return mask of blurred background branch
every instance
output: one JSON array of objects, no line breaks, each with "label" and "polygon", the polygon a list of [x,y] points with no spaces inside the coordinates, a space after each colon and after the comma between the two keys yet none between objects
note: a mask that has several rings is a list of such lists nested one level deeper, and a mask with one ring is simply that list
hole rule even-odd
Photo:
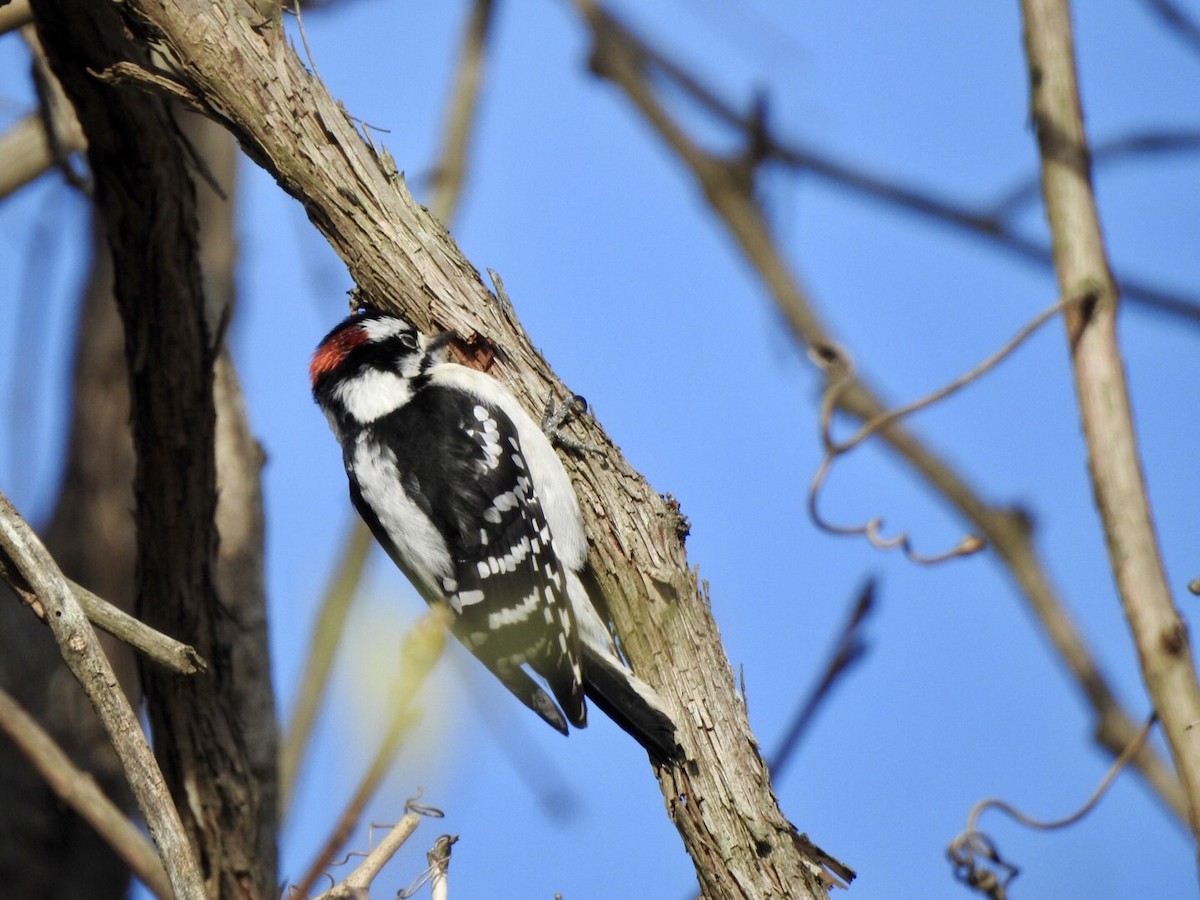
[{"label": "blurred background branch", "polygon": [[[585,3],[585,16],[593,34],[592,69],[618,86],[693,175],[716,216],[737,243],[801,344],[814,349],[840,345],[820,318],[773,239],[768,221],[754,192],[752,172],[763,158],[761,130],[746,126],[752,137],[744,157],[729,160],[711,156],[694,142],[653,91],[648,64],[662,55],[651,53],[640,39],[600,7]],[[1095,712],[1097,742],[1115,758],[1137,734],[1138,724],[1120,704],[1095,658],[1053,586],[1033,543],[1032,523],[1018,510],[994,506],[922,441],[898,424],[881,429],[878,436],[932,488],[953,505],[978,531],[1008,567],[1033,613]],[[1151,747],[1143,747],[1132,764],[1169,809],[1186,822],[1187,805],[1176,778]],[[840,391],[838,409],[863,423],[886,413],[887,408],[876,392],[857,377]]]}]

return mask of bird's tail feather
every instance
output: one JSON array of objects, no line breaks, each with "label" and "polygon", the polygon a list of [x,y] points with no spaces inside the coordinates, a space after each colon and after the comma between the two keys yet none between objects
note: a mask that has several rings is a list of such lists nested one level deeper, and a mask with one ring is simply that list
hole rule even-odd
[{"label": "bird's tail feather", "polygon": [[661,700],[653,689],[635,676],[620,662],[585,644],[583,648],[584,684],[587,697],[621,728],[641,744],[655,762],[669,762],[679,759],[682,751],[675,739],[675,724],[663,709]]}]

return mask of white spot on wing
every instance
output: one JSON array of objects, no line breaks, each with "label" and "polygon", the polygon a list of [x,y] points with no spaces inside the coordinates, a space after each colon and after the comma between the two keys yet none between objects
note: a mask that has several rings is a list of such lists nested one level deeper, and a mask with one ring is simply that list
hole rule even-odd
[{"label": "white spot on wing", "polygon": [[538,606],[538,598],[536,588],[518,605],[491,613],[488,618],[488,627],[494,630],[504,626],[524,621],[532,615]]},{"label": "white spot on wing", "polygon": [[533,491],[539,500],[554,536],[559,554],[567,568],[573,571],[581,569],[586,559],[588,548],[577,499],[569,478],[550,442],[540,428],[509,392],[502,389],[498,391],[495,381],[485,374],[459,365],[446,363],[435,366],[430,372],[433,383],[468,391],[481,400],[485,398],[509,418],[518,434],[509,438],[509,446],[524,457],[533,482]]},{"label": "white spot on wing", "polygon": [[464,591],[459,593],[456,598],[461,610],[461,606],[467,606],[482,602],[485,598],[483,590],[477,590]]}]

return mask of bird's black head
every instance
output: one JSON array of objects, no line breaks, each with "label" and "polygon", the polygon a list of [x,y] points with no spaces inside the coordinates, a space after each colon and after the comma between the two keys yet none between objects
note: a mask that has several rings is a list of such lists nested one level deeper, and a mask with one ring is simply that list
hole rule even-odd
[{"label": "bird's black head", "polygon": [[398,316],[379,312],[364,312],[349,316],[335,327],[323,338],[313,355],[309,370],[313,390],[316,394],[323,384],[350,378],[369,369],[391,372],[406,377],[413,377],[420,372],[422,359],[426,354],[426,340],[416,329]]}]

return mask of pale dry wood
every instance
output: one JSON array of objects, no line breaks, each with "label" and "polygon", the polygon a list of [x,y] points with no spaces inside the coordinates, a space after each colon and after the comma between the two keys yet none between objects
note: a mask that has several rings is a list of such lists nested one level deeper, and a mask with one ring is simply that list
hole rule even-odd
[{"label": "pale dry wood", "polygon": [[19,748],[32,763],[60,800],[74,810],[98,832],[125,862],[136,876],[161,900],[170,900],[174,897],[170,882],[154,847],[116,805],[104,795],[91,775],[79,769],[46,731],[4,690],[0,688],[0,728]]},{"label": "pale dry wood", "polygon": [[[56,165],[62,165],[70,155],[86,148],[86,140],[72,106],[63,93],[61,86],[49,72],[36,32],[26,19],[13,18],[14,27],[20,25],[21,35],[28,47],[33,60],[40,107],[37,112],[21,119],[0,138],[0,198],[6,197]],[[0,18],[20,13],[22,18],[31,15],[27,0],[0,9]],[[7,23],[0,21],[0,34],[4,31]]]},{"label": "pale dry wood", "polygon": [[0,34],[6,34],[28,24],[32,21],[32,12],[30,7],[29,0],[13,0],[8,3],[0,6]]},{"label": "pale dry wood", "polygon": [[1117,331],[1118,291],[1111,272],[1091,182],[1091,164],[1077,78],[1069,4],[1064,0],[1023,0],[1024,38],[1031,89],[1031,113],[1041,154],[1043,196],[1051,229],[1061,296],[1088,300],[1065,313],[1093,493],[1103,526],[1112,570],[1137,651],[1145,684],[1161,722],[1189,806],[1188,818],[1194,837],[1200,841],[1200,727],[1200,690],[1187,629],[1172,599],[1161,558],[1141,464]]},{"label": "pale dry wood", "polygon": [[141,726],[70,587],[36,536],[4,496],[0,493],[0,544],[46,608],[48,621],[68,666],[85,690],[105,726],[159,852],[178,900],[203,900],[206,892],[180,819]]},{"label": "pale dry wood", "polygon": [[371,884],[382,869],[415,831],[420,821],[420,814],[413,812],[409,812],[389,830],[382,841],[370,850],[362,862],[345,878],[327,891],[317,896],[316,900],[348,900],[359,897],[368,897]]},{"label": "pale dry wood", "polygon": [[[123,6],[136,30],[144,17],[174,68],[173,74],[234,132],[244,149],[296,197],[347,264],[365,301],[400,312],[422,329],[449,328],[493,362],[492,370],[533,410],[542,409],[547,398],[568,395],[518,324],[491,295],[439,223],[412,199],[397,172],[372,152],[343,111],[273,29],[256,30],[232,7],[191,1],[131,0]],[[658,688],[681,727],[680,740],[689,758],[687,765],[657,771],[667,807],[694,861],[706,897],[824,896],[822,878],[803,841],[779,810],[698,578],[683,550],[679,515],[627,463],[596,421],[584,416],[573,426],[576,436],[605,449],[602,455],[566,460],[579,490],[592,540],[592,562],[624,646],[636,670]]]},{"label": "pale dry wood", "polygon": [[[187,675],[203,672],[207,669],[207,664],[194,648],[159,632],[70,579],[65,579],[85,615],[92,624],[138,650],[157,663],[180,674]],[[46,619],[45,608],[16,572],[11,570],[4,556],[0,553],[0,578],[5,579],[22,600],[42,621]]]},{"label": "pale dry wood", "polygon": [[[0,198],[6,197],[32,181],[53,167],[57,162],[47,135],[42,116],[28,115],[19,120],[0,136]],[[85,145],[76,122],[75,132],[62,145],[71,152],[82,150]]]}]

